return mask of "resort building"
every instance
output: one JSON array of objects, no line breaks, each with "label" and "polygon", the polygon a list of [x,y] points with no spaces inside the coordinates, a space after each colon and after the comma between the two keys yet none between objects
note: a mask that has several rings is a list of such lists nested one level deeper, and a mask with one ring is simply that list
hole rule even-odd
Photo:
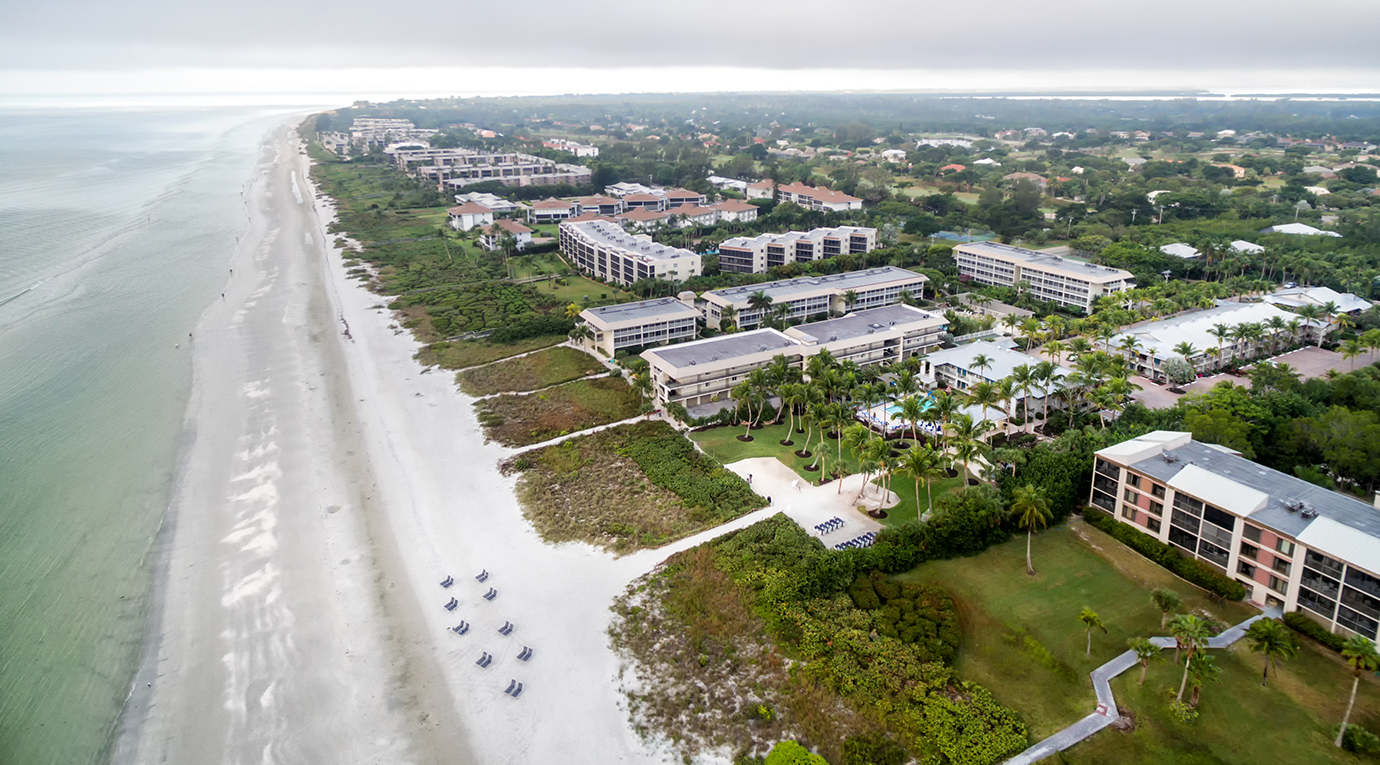
[{"label": "resort building", "polygon": [[581,166],[557,163],[541,157],[514,152],[496,153],[457,148],[436,149],[430,148],[400,147],[389,151],[397,168],[409,175],[435,183],[442,192],[448,188],[456,190],[477,183],[496,181],[508,186],[550,185],[555,184],[586,185],[590,183],[592,175],[590,170]]},{"label": "resort building", "polygon": [[745,330],[761,324],[761,310],[752,306],[751,299],[758,292],[771,299],[771,309],[779,305],[787,306],[786,318],[791,321],[827,314],[840,315],[846,311],[868,309],[901,302],[904,293],[920,295],[929,279],[921,274],[889,266],[826,276],[803,277],[709,291],[700,296],[700,302],[707,326],[719,329],[724,308],[732,307],[736,313],[735,325]]},{"label": "resort building", "polygon": [[952,252],[958,267],[960,276],[981,284],[1011,287],[1023,282],[1029,286],[1029,293],[1037,299],[1079,308],[1090,313],[1098,298],[1135,287],[1134,275],[1127,271],[1093,264],[1008,245],[989,242],[959,244]]},{"label": "resort building", "polygon": [[1322,309],[1330,303],[1334,305],[1339,313],[1354,315],[1371,308],[1372,303],[1351,293],[1340,293],[1327,287],[1294,287],[1280,290],[1263,298],[1266,302],[1293,310],[1301,308],[1306,305],[1312,305]]},{"label": "resort building", "polygon": [[569,152],[580,158],[595,157],[599,156],[599,148],[591,145],[581,144],[570,140],[556,138],[558,139],[549,139],[542,142],[543,147],[563,151]]},{"label": "resort building", "polygon": [[651,192],[647,193],[633,193],[622,197],[626,210],[630,211],[638,209],[657,211],[664,211],[666,207],[666,198]]},{"label": "resort building", "polygon": [[723,242],[719,247],[720,267],[722,271],[741,273],[765,273],[769,268],[790,263],[815,261],[845,254],[867,253],[877,247],[877,232],[875,228],[842,226],[835,228],[820,228],[807,232],[790,232],[779,234],[763,234],[753,237],[734,237]]},{"label": "resort building", "polygon": [[662,190],[661,195],[666,201],[665,208],[670,209],[683,206],[702,206],[708,204],[706,196],[697,192],[679,188],[669,188]]},{"label": "resort building", "polygon": [[589,212],[610,217],[624,213],[627,209],[623,200],[615,197],[601,196],[590,196],[576,200],[581,214]]},{"label": "resort building", "polygon": [[464,204],[449,208],[447,212],[450,226],[454,229],[460,231],[466,231],[472,228],[491,225],[494,220],[494,215],[491,209],[483,205],[471,201]]},{"label": "resort building", "polygon": [[587,309],[580,312],[580,318],[595,335],[583,344],[612,358],[618,350],[695,339],[700,312],[693,306],[693,293],[687,293],[688,299],[662,298]]},{"label": "resort building", "polygon": [[503,240],[505,234],[513,238],[516,250],[520,251],[531,245],[533,230],[515,220],[501,219],[496,221],[485,229],[480,239],[480,243],[483,248],[491,251],[501,249]]},{"label": "resort building", "polygon": [[1253,462],[1226,448],[1194,441],[1191,433],[1158,431],[1096,451],[1090,502],[1124,522],[1245,585],[1250,602],[1305,613],[1336,634],[1358,634],[1375,641],[1380,623],[1380,508]]},{"label": "resort building", "polygon": [[650,363],[655,402],[661,404],[676,401],[688,407],[727,400],[733,387],[750,372],[767,364],[776,355],[784,355],[796,366],[803,366],[808,358],[827,348],[836,359],[868,365],[921,355],[938,346],[946,326],[944,318],[911,306],[895,305],[850,314],[840,318],[802,325],[785,330],[765,329],[736,333],[645,351],[641,356]]},{"label": "resort building", "polygon": [[578,203],[552,198],[532,203],[528,210],[528,221],[532,223],[553,223],[562,221],[579,215],[581,211]]},{"label": "resort building", "polygon": [[626,287],[644,279],[682,281],[701,273],[702,259],[700,255],[689,250],[670,247],[653,242],[648,236],[630,234],[614,223],[597,220],[582,222],[563,222],[559,228],[559,250],[584,273]]},{"label": "resort building", "polygon": [[[1260,348],[1289,336],[1289,329],[1267,330],[1256,340],[1230,336],[1219,339],[1213,332],[1218,325],[1233,327],[1244,324],[1264,324],[1277,318],[1285,325],[1292,320],[1300,321],[1300,337],[1316,337],[1324,328],[1323,322],[1310,322],[1265,301],[1265,303],[1223,303],[1213,308],[1181,315],[1137,326],[1113,337],[1110,342],[1111,351],[1127,357],[1137,373],[1154,380],[1163,378],[1161,371],[1165,360],[1184,357],[1177,349],[1184,343],[1191,345],[1193,352],[1185,360],[1199,373],[1232,366],[1243,360],[1257,356]],[[1137,341],[1134,350],[1120,349],[1128,337]],[[1272,332],[1282,333],[1280,338],[1273,338]]]},{"label": "resort building", "polygon": [[456,194],[454,198],[457,203],[463,204],[469,202],[480,204],[490,209],[496,216],[520,212],[526,210],[527,206],[522,204],[510,201],[489,193],[477,192],[462,194]]},{"label": "resort building", "polygon": [[[966,391],[977,382],[995,383],[1012,376],[1017,367],[1026,366],[1033,369],[1042,360],[991,341],[979,341],[930,353],[921,364],[920,379],[928,385],[947,387],[959,391]],[[1062,408],[1063,404],[1052,396],[1057,386],[1052,384],[1049,390],[1016,391],[1005,412],[987,419],[1002,420],[1003,416],[1025,411],[1027,398],[1030,413],[1044,412],[1048,398],[1048,409]],[[1054,377],[1061,380],[1075,371],[1065,366],[1056,366]],[[974,417],[993,415],[1001,410],[989,410],[985,413],[974,413]],[[980,356],[985,358],[985,363],[981,363]]]},{"label": "resort building", "polygon": [[749,199],[772,199],[774,191],[779,192],[779,202],[792,202],[808,209],[829,212],[842,212],[861,209],[862,200],[824,187],[811,187],[799,183],[785,184],[777,186],[771,179],[747,185],[746,193]]},{"label": "resort building", "polygon": [[738,200],[729,200],[709,206],[719,211],[719,219],[723,222],[749,222],[757,219],[760,210],[757,206]]}]

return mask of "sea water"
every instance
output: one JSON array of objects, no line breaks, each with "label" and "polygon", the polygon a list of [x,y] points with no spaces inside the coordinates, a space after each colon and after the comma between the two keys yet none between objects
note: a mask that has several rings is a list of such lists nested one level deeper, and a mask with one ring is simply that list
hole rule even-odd
[{"label": "sea water", "polygon": [[292,113],[284,107],[24,108],[0,106],[0,764],[91,763],[104,761],[132,679],[148,620],[156,538],[165,515],[184,433],[184,416],[192,378],[192,333],[197,318],[224,288],[237,238],[246,229],[245,191],[261,158],[262,139]]}]

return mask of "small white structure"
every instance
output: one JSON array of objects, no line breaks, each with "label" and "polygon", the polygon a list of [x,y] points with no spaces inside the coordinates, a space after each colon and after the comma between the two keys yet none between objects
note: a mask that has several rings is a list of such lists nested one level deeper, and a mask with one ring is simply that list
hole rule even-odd
[{"label": "small white structure", "polygon": [[1001,163],[995,159],[989,158],[981,158],[973,163],[977,165],[986,165],[996,167],[1000,167]]},{"label": "small white structure", "polygon": [[472,228],[490,225],[494,222],[494,215],[493,210],[483,205],[473,202],[468,202],[455,207],[451,207],[447,211],[450,225],[454,230],[466,231]]},{"label": "small white structure", "polygon": [[1202,257],[1202,253],[1192,246],[1185,243],[1173,243],[1159,247],[1160,253],[1187,260],[1197,259]]},{"label": "small white structure", "polygon": [[1263,298],[1266,302],[1292,309],[1296,309],[1308,305],[1322,307],[1330,303],[1336,305],[1341,313],[1353,314],[1370,309],[1372,303],[1351,293],[1340,293],[1327,287],[1298,287],[1282,289]]},{"label": "small white structure", "polygon": [[1238,253],[1245,254],[1258,254],[1264,252],[1266,248],[1262,246],[1243,240],[1234,240],[1230,245],[1232,250]]},{"label": "small white structure", "polygon": [[1260,233],[1273,233],[1306,236],[1327,236],[1340,238],[1341,234],[1335,232],[1325,231],[1309,225],[1295,222],[1295,223],[1282,224],[1262,229]]}]

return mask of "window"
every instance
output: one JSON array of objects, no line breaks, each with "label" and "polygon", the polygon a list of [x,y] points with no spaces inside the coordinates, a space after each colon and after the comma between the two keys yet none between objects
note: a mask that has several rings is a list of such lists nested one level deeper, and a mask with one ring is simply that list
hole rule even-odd
[{"label": "window", "polygon": [[1163,512],[1163,506],[1160,502],[1151,501],[1149,504],[1149,512],[1156,516],[1161,516]]},{"label": "window", "polygon": [[1124,499],[1126,502],[1134,504],[1137,500],[1137,493],[1132,489],[1128,488],[1124,490]]},{"label": "window", "polygon": [[1166,494],[1166,489],[1164,485],[1156,484],[1152,484],[1151,490],[1152,495],[1163,500]]},{"label": "window", "polygon": [[1287,591],[1287,583],[1286,581],[1274,576],[1269,576],[1269,585],[1270,589],[1282,594]]},{"label": "window", "polygon": [[1141,476],[1136,474],[1130,474],[1128,478],[1128,482],[1130,486],[1138,488],[1141,486]]},{"label": "window", "polygon": [[1146,525],[1147,529],[1157,534],[1161,531],[1162,526],[1160,521],[1156,519],[1151,518],[1147,520]]},{"label": "window", "polygon": [[1305,554],[1305,564],[1309,567],[1319,572],[1327,575],[1335,579],[1340,579],[1342,576],[1342,564],[1338,561],[1332,558],[1320,554],[1309,549]]},{"label": "window", "polygon": [[1203,516],[1205,520],[1214,525],[1229,532],[1235,528],[1236,517],[1223,511],[1211,506],[1205,506]]},{"label": "window", "polygon": [[1277,541],[1275,550],[1285,555],[1290,556],[1294,555],[1295,544],[1282,538]]},{"label": "window", "polygon": [[1258,548],[1252,545],[1242,542],[1240,548],[1240,554],[1245,557],[1252,559],[1252,560],[1257,559],[1258,553]]},{"label": "window", "polygon": [[1244,561],[1239,561],[1238,566],[1238,572],[1249,577],[1254,577],[1256,570],[1256,566]]},{"label": "window", "polygon": [[1243,533],[1243,537],[1257,543],[1261,542],[1261,529],[1257,527],[1247,524],[1244,525]]},{"label": "window", "polygon": [[1272,564],[1273,570],[1286,576],[1289,575],[1291,568],[1291,563],[1290,562],[1280,558],[1275,558]]},{"label": "window", "polygon": [[1123,504],[1121,512],[1122,517],[1134,521],[1136,514],[1136,510],[1135,506]]}]

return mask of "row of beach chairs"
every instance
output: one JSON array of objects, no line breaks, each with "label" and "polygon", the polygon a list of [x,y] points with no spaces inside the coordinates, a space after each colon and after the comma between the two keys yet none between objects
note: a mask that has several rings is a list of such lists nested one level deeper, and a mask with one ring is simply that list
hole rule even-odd
[{"label": "row of beach chairs", "polygon": [[868,532],[864,534],[849,540],[834,545],[834,548],[838,550],[854,548],[863,548],[873,546],[876,536],[875,532]]},{"label": "row of beach chairs", "polygon": [[[516,699],[523,691],[523,684],[513,679],[504,693]],[[485,650],[476,662],[477,666],[487,669],[493,662],[494,656]],[[448,629],[458,635],[466,635],[470,629],[470,624],[462,620],[455,626]],[[533,649],[524,645],[517,657],[520,661],[529,662],[534,653]],[[505,620],[504,625],[498,629],[499,635],[510,636],[517,626]],[[453,597],[443,607],[448,611],[455,611],[459,604],[458,599]],[[451,588],[454,584],[454,577],[448,575],[439,583],[442,588]],[[495,588],[490,587],[482,597],[491,602],[498,594]],[[484,582],[491,576],[486,569],[474,577],[479,582]]]},{"label": "row of beach chairs", "polygon": [[827,534],[836,530],[845,525],[845,521],[836,516],[823,523],[815,525],[814,528],[819,534]]}]

